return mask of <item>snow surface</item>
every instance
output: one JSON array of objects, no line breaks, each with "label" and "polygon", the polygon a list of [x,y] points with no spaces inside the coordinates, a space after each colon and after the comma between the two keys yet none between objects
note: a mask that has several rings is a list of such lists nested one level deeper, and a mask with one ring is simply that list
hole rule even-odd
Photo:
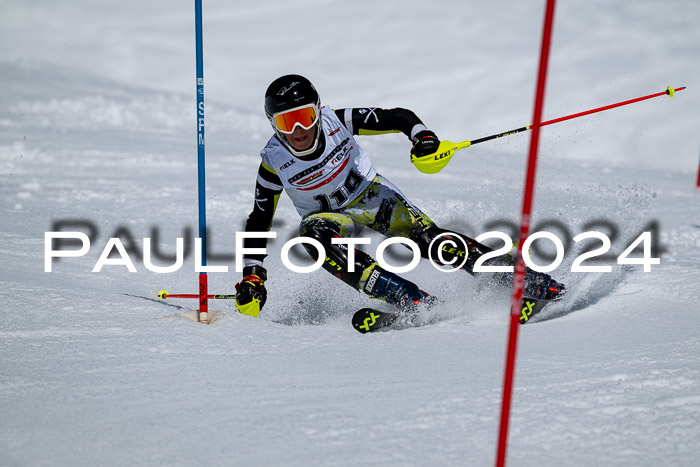
[{"label": "snow surface", "polygon": [[[445,275],[424,264],[406,276],[445,301],[427,326],[360,336],[349,324],[352,311],[370,302],[321,271],[303,276],[284,269],[278,253],[284,241],[295,234],[298,217],[286,197],[280,203],[269,259],[268,303],[259,319],[239,315],[228,301],[214,302],[215,320],[208,328],[194,322],[194,303],[187,300],[154,301],[158,290],[193,294],[198,287],[191,254],[180,272],[162,275],[147,271],[140,256],[144,238],[159,234],[161,250],[172,256],[175,238],[197,232],[197,202],[193,7],[185,1],[56,2],[26,0],[0,3],[0,212],[0,465],[215,465],[356,466],[491,465],[495,457],[508,320],[508,291],[495,291],[465,274]],[[663,90],[668,85],[689,87],[672,99],[663,97],[543,128],[533,227],[541,224],[564,240],[589,229],[613,234],[611,273],[572,273],[569,268],[579,251],[572,247],[555,274],[571,289],[566,299],[547,310],[539,322],[521,328],[508,453],[509,465],[696,465],[700,441],[700,342],[697,298],[700,294],[700,193],[694,191],[700,129],[700,3],[695,0],[616,2],[571,0],[557,6],[544,118],[548,119]],[[258,152],[271,132],[261,108],[266,84],[281,74],[296,72],[312,78],[328,106],[410,107],[445,140],[473,139],[530,124],[544,2],[419,1],[339,2],[327,0],[235,2],[207,0],[204,7],[207,159],[207,210],[212,254],[232,255],[235,238],[251,207]],[[528,135],[515,135],[460,151],[442,174],[421,175],[408,162],[408,144],[401,135],[359,138],[380,171],[441,225],[473,236],[518,221]],[[54,260],[52,273],[44,273],[44,236],[59,220],[94,224],[98,232],[86,257]],[[616,266],[614,258],[655,221],[661,263],[645,274],[640,266]],[[119,236],[132,251],[137,273],[109,264],[99,273],[91,272],[109,237]],[[210,291],[230,294],[238,277],[231,258],[209,259],[211,264],[230,265],[231,273],[209,274]]]}]

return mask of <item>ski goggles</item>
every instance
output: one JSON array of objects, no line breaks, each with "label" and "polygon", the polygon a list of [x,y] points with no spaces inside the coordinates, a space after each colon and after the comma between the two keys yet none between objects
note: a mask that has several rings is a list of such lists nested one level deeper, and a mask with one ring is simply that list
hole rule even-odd
[{"label": "ski goggles", "polygon": [[291,134],[298,125],[305,130],[311,129],[316,123],[319,117],[319,112],[316,104],[309,104],[304,106],[303,106],[275,114],[271,118],[276,128],[281,132],[287,134]]}]

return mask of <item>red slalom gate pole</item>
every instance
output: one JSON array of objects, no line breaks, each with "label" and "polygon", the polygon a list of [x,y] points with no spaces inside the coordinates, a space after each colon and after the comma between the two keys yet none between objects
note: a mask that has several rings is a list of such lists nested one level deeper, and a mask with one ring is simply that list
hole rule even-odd
[{"label": "red slalom gate pole", "polygon": [[698,171],[698,172],[696,184],[696,190],[700,190],[700,162],[699,160]]},{"label": "red slalom gate pole", "polygon": [[548,62],[554,16],[555,0],[547,0],[543,31],[532,130],[523,200],[520,231],[520,238],[516,256],[514,280],[510,314],[510,326],[504,380],[498,448],[497,453],[496,466],[501,467],[505,466],[509,420],[519,326],[520,305],[522,297],[525,267],[522,257],[522,246],[529,233],[536,174],[539,137],[540,132]]}]

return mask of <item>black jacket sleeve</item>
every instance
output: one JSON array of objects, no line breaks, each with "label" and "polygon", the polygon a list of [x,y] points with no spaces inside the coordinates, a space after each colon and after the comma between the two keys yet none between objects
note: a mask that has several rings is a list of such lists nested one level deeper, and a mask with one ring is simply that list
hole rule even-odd
[{"label": "black jacket sleeve", "polygon": [[354,135],[365,135],[380,134],[394,132],[399,132],[403,133],[410,139],[418,132],[427,128],[421,121],[411,110],[400,108],[389,109],[373,108],[346,108],[335,110],[335,113],[347,129]]}]

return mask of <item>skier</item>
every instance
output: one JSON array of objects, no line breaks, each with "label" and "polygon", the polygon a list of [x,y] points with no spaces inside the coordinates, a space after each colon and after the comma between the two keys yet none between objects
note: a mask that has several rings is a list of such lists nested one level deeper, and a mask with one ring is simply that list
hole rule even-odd
[{"label": "skier", "polygon": [[[261,152],[262,161],[257,174],[254,205],[245,227],[246,232],[266,232],[270,230],[278,199],[282,191],[286,191],[302,218],[299,229],[300,235],[318,240],[325,247],[326,257],[322,267],[345,283],[371,297],[394,305],[403,313],[415,311],[421,304],[431,304],[435,299],[413,283],[380,267],[371,256],[359,250],[354,250],[354,273],[348,270],[348,246],[331,242],[334,237],[353,237],[365,226],[388,237],[406,237],[417,243],[424,258],[437,258],[437,241],[432,247],[435,251],[428,251],[433,239],[440,235],[450,238],[450,232],[441,228],[406,198],[397,187],[377,172],[366,153],[353,137],[359,135],[403,132],[412,142],[411,153],[419,158],[436,153],[440,142],[434,132],[430,131],[412,111],[406,109],[352,108],[334,110],[321,104],[319,95],[310,80],[298,75],[285,75],[272,82],[265,93],[265,112],[275,132]],[[267,272],[263,265],[264,255],[249,254],[244,256],[243,280],[236,285],[236,305],[241,313],[257,316],[265,303]],[[523,296],[540,299],[560,298],[566,288],[546,274],[527,269]],[[467,243],[468,255],[463,268],[472,275],[475,261],[491,249],[459,233]],[[448,262],[462,259],[465,251],[449,248],[442,251],[443,260]],[[263,238],[245,238],[245,248],[263,248],[268,240]],[[512,274],[494,274],[496,280],[512,282]],[[319,253],[312,245],[303,244],[315,261]]]}]

